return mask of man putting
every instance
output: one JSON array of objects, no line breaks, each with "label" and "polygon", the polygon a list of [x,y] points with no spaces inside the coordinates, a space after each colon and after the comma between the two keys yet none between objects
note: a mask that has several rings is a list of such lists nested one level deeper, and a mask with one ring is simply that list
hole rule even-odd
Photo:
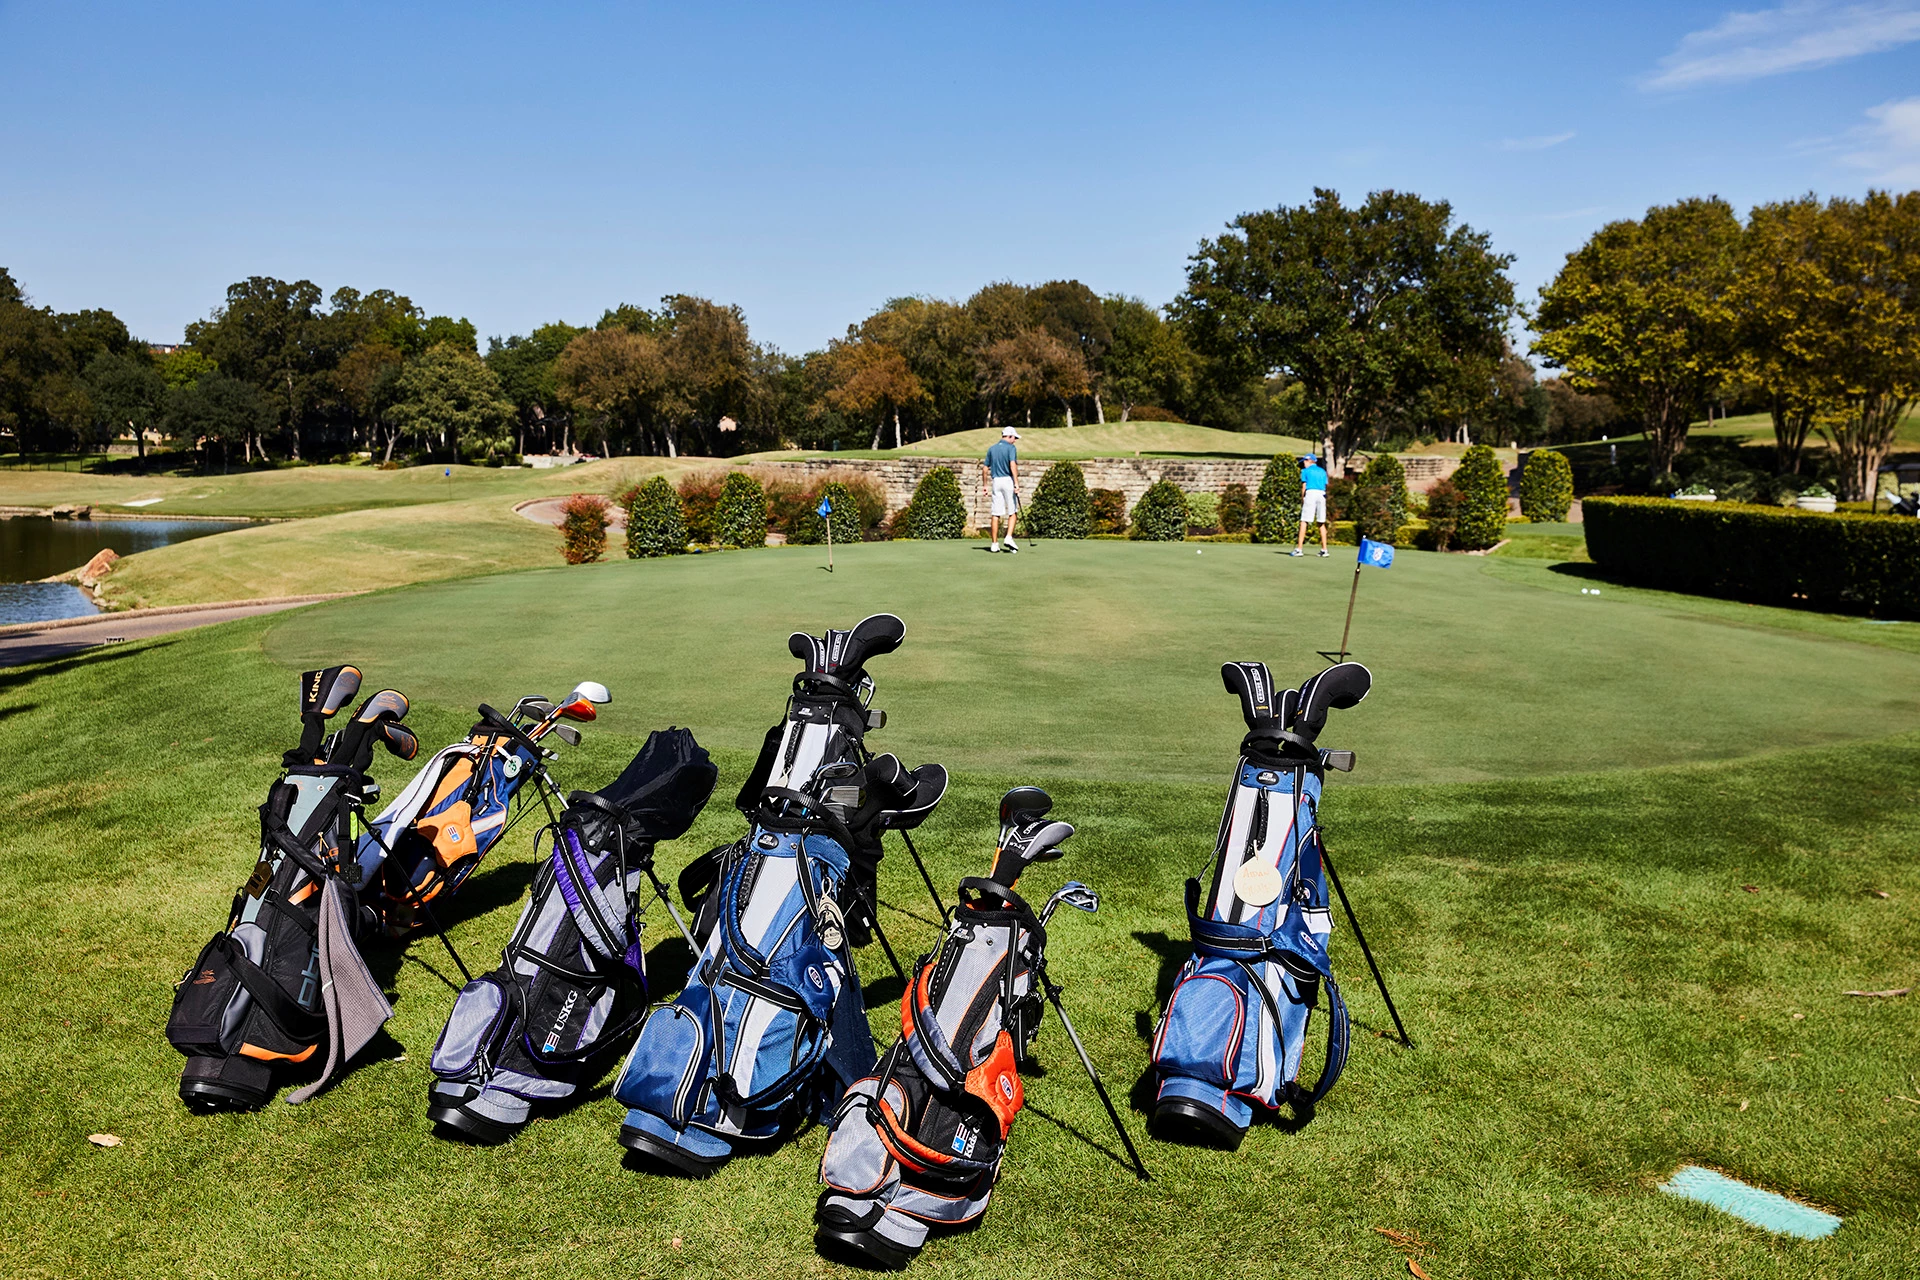
[{"label": "man putting", "polygon": [[1000,521],[1004,516],[1007,526],[1005,550],[1016,554],[1019,550],[1014,540],[1014,528],[1017,511],[1017,492],[1018,474],[1017,451],[1013,442],[1021,437],[1011,424],[1003,429],[1001,440],[987,450],[981,471],[983,484],[990,486],[990,552],[1001,552]]},{"label": "man putting", "polygon": [[1290,554],[1294,557],[1304,556],[1304,543],[1309,522],[1318,524],[1321,544],[1319,557],[1329,557],[1328,543],[1326,494],[1328,483],[1328,474],[1318,461],[1315,454],[1309,453],[1300,459],[1302,490],[1301,512],[1296,549]]}]

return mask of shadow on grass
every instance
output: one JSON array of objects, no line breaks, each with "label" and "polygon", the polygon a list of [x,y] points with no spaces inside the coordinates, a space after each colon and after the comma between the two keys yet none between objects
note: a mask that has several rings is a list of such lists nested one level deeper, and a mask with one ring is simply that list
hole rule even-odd
[{"label": "shadow on grass", "polygon": [[80,655],[28,662],[0,669],[0,693],[43,677],[139,654],[149,653],[169,647],[176,640],[155,638],[155,641],[135,641],[133,646],[107,646],[103,652],[87,651]]}]

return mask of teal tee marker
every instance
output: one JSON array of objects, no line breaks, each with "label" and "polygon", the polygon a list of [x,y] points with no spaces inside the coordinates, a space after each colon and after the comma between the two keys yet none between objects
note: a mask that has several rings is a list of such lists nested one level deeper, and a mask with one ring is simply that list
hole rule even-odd
[{"label": "teal tee marker", "polygon": [[1753,1187],[1709,1169],[1688,1165],[1679,1168],[1670,1180],[1659,1187],[1661,1191],[1711,1206],[1765,1230],[1808,1240],[1821,1239],[1834,1233],[1842,1224],[1840,1218],[1774,1193]]}]

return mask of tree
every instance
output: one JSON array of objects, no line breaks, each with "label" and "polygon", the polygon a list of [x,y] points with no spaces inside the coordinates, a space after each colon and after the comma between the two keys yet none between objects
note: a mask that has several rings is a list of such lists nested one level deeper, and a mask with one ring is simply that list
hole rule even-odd
[{"label": "tree", "polygon": [[1504,273],[1512,258],[1494,253],[1487,235],[1454,222],[1450,205],[1392,191],[1373,192],[1358,209],[1344,208],[1336,192],[1317,188],[1312,204],[1243,215],[1218,239],[1204,241],[1190,260],[1188,286],[1172,308],[1195,347],[1241,380],[1281,374],[1300,387],[1307,407],[1322,425],[1323,448],[1336,469],[1396,403],[1411,401],[1485,362],[1498,360],[1513,307],[1512,285]]},{"label": "tree", "polygon": [[251,277],[228,287],[225,304],[206,321],[195,322],[186,327],[186,342],[217,363],[227,375],[251,382],[271,398],[294,460],[302,457],[301,439],[307,410],[316,395],[316,375],[323,371],[316,353],[322,295],[319,287],[306,279],[291,283],[268,277]]},{"label": "tree", "polygon": [[1565,455],[1549,450],[1535,450],[1529,456],[1521,475],[1520,494],[1522,514],[1528,521],[1552,523],[1564,521],[1570,509],[1574,494],[1571,465]]},{"label": "tree", "polygon": [[660,344],[664,381],[658,404],[659,423],[668,456],[678,456],[678,435],[683,428],[696,432],[707,454],[715,453],[708,434],[725,417],[744,414],[750,399],[757,352],[741,309],[688,295],[673,295],[663,299],[662,319],[667,331]]},{"label": "tree", "polygon": [[1494,450],[1484,443],[1469,447],[1451,479],[1452,485],[1459,492],[1460,504],[1454,528],[1454,538],[1464,550],[1484,550],[1497,544],[1503,535],[1509,507],[1507,481]]},{"label": "tree", "polygon": [[47,448],[71,431],[61,420],[74,409],[78,387],[71,350],[50,310],[33,307],[8,271],[0,267],[0,429],[12,435],[21,453]]},{"label": "tree", "polygon": [[221,445],[223,468],[233,443],[245,445],[272,426],[276,409],[253,384],[212,371],[187,384],[169,388],[164,421],[166,433],[177,440],[189,441],[200,454],[202,468],[209,466],[209,445]]},{"label": "tree", "polygon": [[1090,385],[1087,367],[1077,352],[1043,330],[1032,327],[990,344],[980,353],[978,365],[980,385],[991,396],[1008,396],[1026,407],[1026,422],[1031,425],[1032,406],[1049,398],[1058,399],[1065,410],[1068,427],[1073,426],[1071,399],[1087,393]]},{"label": "tree", "polygon": [[[1114,342],[1101,299],[1089,288],[1078,280],[1049,282],[1035,289],[1031,296],[1031,306],[1041,328],[1064,345],[1078,353],[1085,368],[1088,390],[1092,397],[1097,422],[1105,423],[1101,392],[1103,358]],[[1071,426],[1071,408],[1067,412]]]},{"label": "tree", "polygon": [[728,474],[715,507],[714,523],[716,536],[723,546],[760,547],[765,545],[767,530],[767,501],[765,491],[759,480],[745,472],[735,471]]},{"label": "tree", "polygon": [[1858,501],[1875,495],[1878,467],[1892,445],[1900,423],[1920,395],[1920,191],[1895,196],[1872,190],[1862,201],[1832,200],[1820,239],[1820,256],[1839,303],[1833,350],[1827,363],[1834,390],[1832,404],[1816,423],[1836,456],[1842,499]]},{"label": "tree", "polygon": [[115,354],[104,352],[96,356],[86,367],[85,379],[97,419],[106,439],[111,440],[123,425],[133,432],[138,456],[144,469],[147,431],[161,427],[165,410],[166,386],[152,358],[144,352]]},{"label": "tree", "polygon": [[503,393],[515,406],[522,432],[536,429],[548,435],[546,446],[551,451],[555,443],[551,438],[552,418],[561,413],[562,400],[556,380],[556,364],[569,343],[586,330],[558,321],[537,327],[528,337],[491,338],[485,361],[500,380]]},{"label": "tree", "polygon": [[1092,501],[1085,482],[1084,472],[1075,462],[1063,461],[1052,464],[1042,476],[1026,516],[1026,530],[1031,536],[1067,539],[1085,539],[1092,530]]},{"label": "tree", "polygon": [[1839,306],[1838,291],[1824,268],[1821,234],[1826,215],[1816,197],[1808,196],[1753,208],[1743,237],[1738,272],[1729,293],[1737,346],[1734,366],[1737,377],[1758,387],[1765,398],[1774,427],[1777,470],[1783,473],[1799,473],[1806,440],[1823,405],[1834,394],[1829,365]]},{"label": "tree", "polygon": [[1302,506],[1302,482],[1298,467],[1291,458],[1281,455],[1273,458],[1266,468],[1256,494],[1253,518],[1253,542],[1271,544],[1296,542]]},{"label": "tree", "polygon": [[901,408],[929,400],[928,392],[897,349],[878,341],[854,340],[834,344],[830,350],[833,384],[826,393],[826,402],[843,413],[876,421],[871,448],[879,449],[882,432],[890,412],[893,425],[894,448],[904,444],[900,419]]},{"label": "tree", "polygon": [[[405,356],[401,348],[379,337],[362,341],[352,349],[334,370],[334,379],[344,398],[356,414],[369,425],[369,443],[378,444],[373,438],[395,396],[400,375],[405,365]],[[393,449],[399,434],[397,426],[388,429],[383,462],[391,461]]]},{"label": "tree", "polygon": [[611,455],[611,431],[617,427],[637,431],[641,418],[663,386],[664,372],[659,342],[655,338],[618,328],[608,328],[580,334],[570,341],[555,364],[555,384],[562,398],[593,413],[600,431],[602,453]]},{"label": "tree", "polygon": [[1742,231],[1728,203],[1713,196],[1650,209],[1643,220],[1609,223],[1570,257],[1555,280],[1541,290],[1541,304],[1533,326],[1539,337],[1533,348],[1578,388],[1603,390],[1637,417],[1646,433],[1652,471],[1667,474],[1684,447],[1689,421],[1711,387],[1727,376],[1732,364],[1734,317],[1732,287],[1738,270]]},{"label": "tree", "polygon": [[1197,370],[1197,360],[1178,328],[1167,323],[1159,313],[1137,298],[1111,295],[1102,304],[1112,342],[1102,361],[1102,387],[1121,407],[1120,421],[1127,422],[1137,404],[1165,406],[1184,403],[1190,398]]},{"label": "tree", "polygon": [[454,461],[463,447],[468,453],[483,452],[489,459],[509,443],[514,407],[500,395],[498,380],[474,352],[445,342],[430,348],[419,357],[408,361],[395,380],[389,416],[399,428],[429,436],[436,431],[442,432]]}]

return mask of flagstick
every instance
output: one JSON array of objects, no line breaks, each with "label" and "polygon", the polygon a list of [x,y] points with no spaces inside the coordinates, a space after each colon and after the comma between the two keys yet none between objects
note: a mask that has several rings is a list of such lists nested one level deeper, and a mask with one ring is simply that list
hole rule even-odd
[{"label": "flagstick", "polygon": [[1346,618],[1338,659],[1344,662],[1348,654],[1347,646],[1353,612],[1363,561],[1357,557]]},{"label": "flagstick", "polygon": [[827,541],[827,545],[829,560],[828,569],[831,574],[833,571],[833,545],[832,534],[831,515],[827,515],[826,519]]}]

